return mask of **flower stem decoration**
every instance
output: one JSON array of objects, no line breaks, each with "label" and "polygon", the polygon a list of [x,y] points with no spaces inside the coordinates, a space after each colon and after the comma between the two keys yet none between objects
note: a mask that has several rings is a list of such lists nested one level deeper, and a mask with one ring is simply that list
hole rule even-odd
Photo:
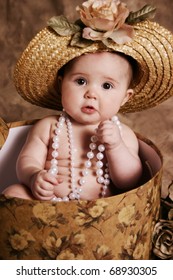
[{"label": "flower stem decoration", "polygon": [[134,12],[130,12],[125,4],[118,0],[89,0],[84,2],[81,6],[77,6],[76,9],[80,15],[80,19],[74,23],[70,23],[65,16],[57,16],[50,19],[47,25],[52,28],[55,32],[61,36],[71,36],[72,38],[70,44],[71,46],[84,47],[93,43],[93,41],[102,41],[103,44],[107,46],[109,45],[109,40],[111,40],[118,44],[124,44],[131,41],[134,36],[134,29],[133,24],[138,22],[143,21],[149,18],[153,18],[155,14],[156,8],[150,5],[146,5],[138,11]]}]

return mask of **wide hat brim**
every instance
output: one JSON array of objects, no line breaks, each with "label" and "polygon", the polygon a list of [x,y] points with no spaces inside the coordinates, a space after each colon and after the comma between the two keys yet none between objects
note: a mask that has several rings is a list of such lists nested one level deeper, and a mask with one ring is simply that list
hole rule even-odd
[{"label": "wide hat brim", "polygon": [[[135,35],[132,41],[123,45],[119,45],[114,42],[110,43],[111,50],[121,52],[134,58],[138,64],[138,82],[134,87],[134,94],[125,105],[121,107],[120,111],[125,113],[139,111],[153,107],[159,104],[173,95],[173,35],[166,29],[156,23],[147,20],[134,25]],[[18,92],[24,99],[35,105],[62,111],[61,95],[56,85],[57,73],[61,67],[74,58],[86,53],[91,53],[106,49],[102,42],[94,42],[89,46],[82,48],[69,45],[71,37],[64,37],[60,36],[48,27],[39,32],[29,44],[21,56],[15,67],[14,76],[14,82]]]}]

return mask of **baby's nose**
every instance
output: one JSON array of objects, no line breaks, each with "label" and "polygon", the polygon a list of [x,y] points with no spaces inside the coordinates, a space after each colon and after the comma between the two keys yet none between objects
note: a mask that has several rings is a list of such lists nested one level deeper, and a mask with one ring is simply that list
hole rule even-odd
[{"label": "baby's nose", "polygon": [[85,94],[85,98],[90,99],[97,99],[97,95],[95,91],[93,90],[87,90],[87,92]]}]

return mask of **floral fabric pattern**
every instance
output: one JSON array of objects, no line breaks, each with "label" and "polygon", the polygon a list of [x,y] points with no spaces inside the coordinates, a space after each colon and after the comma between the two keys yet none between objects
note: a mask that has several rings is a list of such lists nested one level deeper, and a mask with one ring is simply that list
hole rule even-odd
[{"label": "floral fabric pattern", "polygon": [[93,201],[74,201],[57,203],[53,202],[45,202],[34,200],[33,201],[7,197],[0,195],[0,259],[37,259],[50,260],[91,259],[96,260],[131,259],[150,259],[152,240],[152,232],[158,218],[160,201],[160,185],[161,173],[157,173],[155,177],[145,184],[136,189],[112,197],[100,199]]}]

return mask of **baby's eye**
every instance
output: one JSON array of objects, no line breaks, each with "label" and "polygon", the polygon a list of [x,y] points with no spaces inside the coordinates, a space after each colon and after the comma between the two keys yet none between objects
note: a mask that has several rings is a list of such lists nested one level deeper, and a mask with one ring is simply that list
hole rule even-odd
[{"label": "baby's eye", "polygon": [[108,90],[114,87],[113,86],[111,83],[107,82],[106,82],[101,86],[105,89]]},{"label": "baby's eye", "polygon": [[87,83],[86,79],[82,78],[78,78],[77,80],[76,78],[76,83],[79,85],[83,85],[87,84]]}]

